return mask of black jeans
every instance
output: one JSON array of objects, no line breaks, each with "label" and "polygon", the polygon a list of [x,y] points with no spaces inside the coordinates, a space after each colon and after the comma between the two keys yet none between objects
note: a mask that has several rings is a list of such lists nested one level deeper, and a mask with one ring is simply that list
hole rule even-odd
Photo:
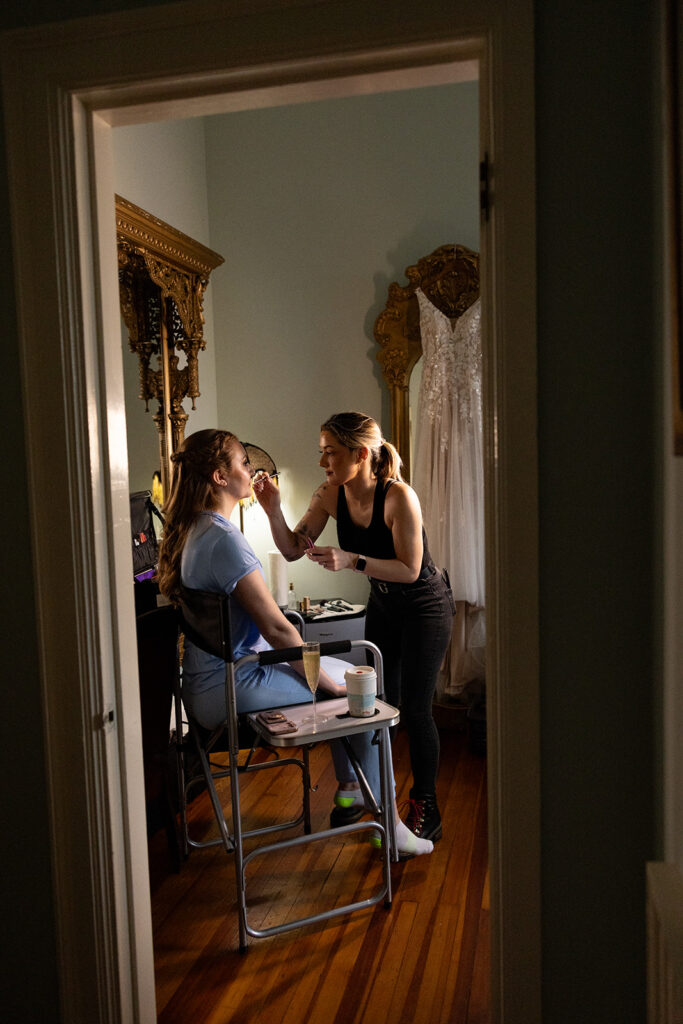
[{"label": "black jeans", "polygon": [[388,702],[401,709],[401,716],[408,733],[413,783],[411,797],[434,795],[439,761],[439,736],[432,714],[432,703],[439,670],[450,641],[455,607],[451,591],[443,575],[436,569],[428,578],[406,586],[371,580],[371,593],[367,609],[365,637],[379,648],[383,656],[385,694]]}]

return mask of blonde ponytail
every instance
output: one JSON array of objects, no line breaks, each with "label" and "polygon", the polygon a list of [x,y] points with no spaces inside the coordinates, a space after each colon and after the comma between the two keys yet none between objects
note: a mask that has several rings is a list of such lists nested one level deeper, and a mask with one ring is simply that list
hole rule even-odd
[{"label": "blonde ponytail", "polygon": [[373,470],[378,478],[382,480],[390,479],[401,480],[403,479],[401,474],[402,460],[395,446],[389,442],[383,439],[379,451],[377,459],[377,465],[373,466]]}]

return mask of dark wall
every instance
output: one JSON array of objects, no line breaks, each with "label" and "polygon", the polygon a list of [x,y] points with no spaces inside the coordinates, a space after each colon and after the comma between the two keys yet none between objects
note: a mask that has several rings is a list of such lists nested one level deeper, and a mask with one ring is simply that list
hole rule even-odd
[{"label": "dark wall", "polygon": [[[7,170],[4,153],[0,162],[0,235],[5,241],[0,250],[4,290],[2,340],[2,404],[6,435],[0,466],[0,485],[3,498],[0,507],[0,605],[2,609],[3,691],[2,738],[0,744],[0,797],[5,833],[0,849],[0,885],[2,890],[3,952],[0,962],[1,1017],[6,1024],[52,1024],[60,1021],[53,891],[49,847],[47,788],[43,750],[40,689],[25,456],[26,437],[24,431],[15,304],[13,300],[13,270],[10,245],[10,219],[7,188]],[[20,4],[5,4],[0,15],[0,29],[5,30],[90,14],[150,5],[137,2],[88,2],[81,0],[29,0]],[[40,484],[45,501],[50,501],[50,481]],[[4,140],[4,124],[0,108],[0,139]]]},{"label": "dark wall", "polygon": [[543,886],[543,1019],[555,1024],[644,1021],[644,863],[653,853],[651,721],[653,638],[654,371],[658,344],[653,282],[654,188],[653,9],[648,3],[536,3],[538,205],[539,417],[540,490]]},{"label": "dark wall", "polygon": [[[652,688],[653,369],[656,347],[653,294],[653,194],[652,3],[537,1],[536,23],[539,294],[539,434],[540,478],[544,1021],[550,1024],[640,1024],[644,1019],[644,863],[652,854]],[[10,953],[3,959],[3,1020],[52,1022],[58,1020],[52,886],[47,853],[46,783],[41,752],[39,685],[15,311],[11,296],[12,267],[7,246],[1,246],[5,289],[3,333],[3,409],[8,427],[1,465],[4,500],[0,520],[5,688],[0,796],[6,828],[20,837],[2,843],[3,920]],[[2,28],[142,6],[135,2],[35,1],[3,7]],[[5,161],[0,164],[0,232],[9,235]]]},{"label": "dark wall", "polygon": [[[8,1010],[8,1021],[56,1021],[55,989],[57,980],[53,926],[51,874],[41,712],[28,513],[23,421],[16,329],[16,313],[12,297],[13,271],[8,243],[0,246],[0,262],[4,283],[2,365],[3,416],[6,434],[0,466],[0,566],[0,606],[2,610],[2,703],[0,753],[0,797],[5,833],[0,849],[0,875],[2,919],[5,923],[4,955],[0,958],[0,985]],[[9,240],[6,164],[0,163],[0,236]]]}]

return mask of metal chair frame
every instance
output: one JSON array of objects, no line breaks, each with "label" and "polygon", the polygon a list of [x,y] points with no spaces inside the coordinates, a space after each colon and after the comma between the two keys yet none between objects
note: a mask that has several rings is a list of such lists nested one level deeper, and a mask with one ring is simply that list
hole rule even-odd
[{"label": "metal chair frame", "polygon": [[[188,856],[190,847],[200,849],[223,844],[228,853],[234,852],[234,841],[227,826],[222,807],[215,788],[215,782],[232,777],[232,745],[228,734],[229,766],[211,760],[211,755],[220,740],[229,729],[228,720],[206,735],[188,713],[186,719],[190,741],[200,760],[202,774],[188,779],[185,767],[185,755],[187,751],[187,742],[184,737],[184,727],[180,672],[176,676],[174,691],[177,781],[181,838],[184,857]],[[251,764],[251,759],[262,737],[252,725],[254,737],[248,754],[243,764],[237,764],[237,771],[241,774],[276,767],[297,766],[302,774],[302,813],[290,820],[242,833],[243,838],[296,827],[303,822],[305,832],[310,834],[310,784],[309,751],[303,747],[301,758],[279,758],[274,761]],[[207,785],[209,796],[220,833],[219,837],[203,840],[191,837],[187,815],[188,796],[191,790],[202,782]],[[303,618],[297,611],[285,610],[284,614],[303,633]],[[238,727],[236,748],[238,757],[240,748]],[[180,630],[184,626],[181,613]],[[210,776],[214,784],[207,784]],[[224,746],[220,752],[227,752]]]},{"label": "metal chair frame", "polygon": [[[228,853],[234,853],[238,904],[240,952],[248,949],[248,936],[262,938],[370,907],[384,900],[385,906],[391,907],[390,860],[397,860],[388,727],[398,722],[398,711],[382,703],[386,720],[380,728],[370,719],[350,719],[348,724],[305,736],[305,743],[295,735],[271,736],[252,714],[251,724],[264,740],[276,747],[302,746],[302,757],[281,759],[239,767],[238,721],[235,691],[235,672],[246,663],[274,664],[301,659],[301,647],[259,652],[234,660],[231,642],[229,596],[224,594],[181,588],[179,603],[181,629],[194,644],[224,661],[226,666],[225,683],[228,741],[228,767],[211,765],[210,751],[225,727],[221,725],[206,741],[202,740],[188,714],[190,734],[197,750],[221,838],[199,842],[188,837],[184,795],[188,784],[182,778],[181,827],[189,845],[202,846],[222,844]],[[379,832],[382,838],[382,884],[376,893],[368,898],[260,930],[249,925],[246,892],[246,867],[254,857],[277,850],[367,830]],[[310,816],[310,775],[308,763],[309,747],[331,738],[341,739],[357,774],[361,790],[376,819],[311,833]],[[239,783],[239,773],[291,765],[297,765],[302,772],[303,794],[302,813],[290,821],[249,830],[242,829]],[[348,740],[348,735],[372,730],[379,747],[381,784],[381,798],[376,802]],[[375,645],[366,640],[346,641],[321,644],[321,654],[344,654],[359,646],[371,651],[375,660],[379,701],[383,698],[382,656]],[[305,834],[258,847],[245,856],[243,848],[243,839],[295,827],[303,822]],[[230,778],[232,834],[214,784],[217,778]],[[176,731],[182,737],[179,706],[176,702]],[[180,764],[179,777],[184,773]]]}]

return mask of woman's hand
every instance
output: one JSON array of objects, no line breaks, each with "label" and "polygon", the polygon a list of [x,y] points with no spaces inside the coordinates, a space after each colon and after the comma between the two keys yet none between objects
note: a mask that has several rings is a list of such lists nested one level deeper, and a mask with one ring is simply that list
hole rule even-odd
[{"label": "woman's hand", "polygon": [[279,510],[281,503],[281,497],[279,489],[267,473],[257,473],[254,478],[252,485],[255,497],[268,516],[271,516]]},{"label": "woman's hand", "polygon": [[346,569],[354,569],[355,556],[353,553],[347,552],[337,547],[325,546],[312,546],[306,552],[307,557],[312,561],[326,569],[334,572]]}]

